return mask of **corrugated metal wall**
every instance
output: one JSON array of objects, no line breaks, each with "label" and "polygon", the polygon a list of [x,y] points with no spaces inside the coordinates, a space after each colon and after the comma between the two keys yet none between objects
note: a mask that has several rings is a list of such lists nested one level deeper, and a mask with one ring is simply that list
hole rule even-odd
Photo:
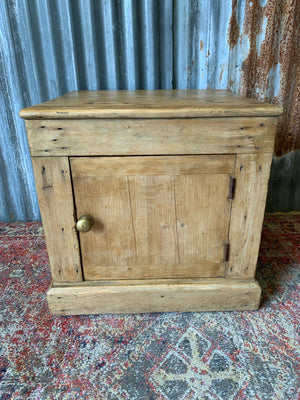
[{"label": "corrugated metal wall", "polygon": [[[17,115],[21,108],[53,98],[71,90],[80,89],[117,89],[224,88],[266,101],[283,104],[286,113],[279,123],[276,148],[277,156],[300,148],[299,129],[299,66],[296,59],[299,54],[299,2],[294,0],[86,0],[1,0],[0,5],[0,81],[1,89],[0,106],[1,118],[0,189],[0,221],[40,219],[24,123]],[[300,161],[299,153],[292,152],[280,158],[274,158],[267,209],[272,211],[300,209],[299,177]]]}]

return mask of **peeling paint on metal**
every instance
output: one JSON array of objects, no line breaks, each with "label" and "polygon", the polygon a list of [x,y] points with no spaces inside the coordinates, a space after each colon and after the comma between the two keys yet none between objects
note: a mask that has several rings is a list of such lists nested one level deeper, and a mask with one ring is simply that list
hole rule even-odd
[{"label": "peeling paint on metal", "polygon": [[[226,89],[261,100],[283,105],[284,113],[279,122],[270,184],[269,209],[275,210],[300,209],[300,198],[294,196],[299,186],[291,176],[295,176],[294,168],[300,168],[298,152],[292,152],[300,148],[300,35],[299,30],[300,2],[296,0],[171,0],[104,0],[100,1],[76,0],[2,0],[0,4],[0,87],[2,95],[0,99],[1,124],[0,177],[0,221],[40,219],[39,211],[24,124],[17,114],[21,108],[53,98],[71,90],[84,89],[164,89],[215,88]],[[285,178],[289,185],[284,187],[290,194],[288,208],[285,199],[287,195],[278,193]],[[290,168],[286,168],[287,160],[292,160]],[[280,183],[277,190],[275,183],[280,177]]]},{"label": "peeling paint on metal", "polygon": [[263,2],[254,1],[247,1],[244,28],[244,34],[250,38],[250,50],[242,65],[241,92],[250,97],[284,106],[284,114],[279,120],[275,149],[275,154],[279,156],[292,150],[300,149],[300,124],[299,103],[300,67],[299,58],[300,50],[299,21],[300,15],[300,3],[295,0],[271,0]]}]

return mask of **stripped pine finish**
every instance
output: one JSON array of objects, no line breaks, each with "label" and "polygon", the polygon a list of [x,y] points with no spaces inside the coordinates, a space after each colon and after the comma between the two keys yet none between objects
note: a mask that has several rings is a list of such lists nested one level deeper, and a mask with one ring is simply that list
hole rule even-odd
[{"label": "stripped pine finish", "polygon": [[223,276],[225,271],[223,256],[224,243],[228,238],[228,230],[231,204],[228,198],[230,179],[229,174],[234,172],[235,156],[223,156],[158,157],[90,158],[71,158],[71,167],[78,215],[86,212],[94,216],[97,225],[91,231],[80,235],[81,250],[83,261],[85,279],[138,278],[209,276]]},{"label": "stripped pine finish", "polygon": [[30,120],[26,121],[30,151],[33,156],[65,156],[126,155],[181,154],[224,154],[273,152],[274,132],[276,128],[277,118],[269,117],[251,118],[247,117],[239,118],[205,118],[177,119],[177,114],[174,119],[152,119],[146,120],[134,119],[130,120],[122,119],[118,120],[114,119],[66,120],[61,119],[55,120]]},{"label": "stripped pine finish", "polygon": [[261,288],[254,279],[271,162],[278,116],[283,112],[280,107],[252,100],[224,91],[213,90],[205,91],[82,91],[69,93],[59,98],[21,111],[20,115],[26,119],[29,145],[33,161],[53,280],[48,296],[50,311],[57,315],[100,313],[222,310],[255,309],[259,306]]},{"label": "stripped pine finish", "polygon": [[236,171],[237,182],[235,190],[235,199],[232,205],[232,214],[230,230],[230,241],[231,245],[228,269],[228,276],[247,277],[254,277],[259,249],[261,232],[264,214],[270,170],[272,159],[272,154],[263,154],[259,155],[248,154],[237,156]]},{"label": "stripped pine finish", "polygon": [[74,91],[51,101],[30,107],[21,111],[20,116],[26,119],[49,119],[108,118],[183,118],[231,116],[276,116],[282,113],[282,107],[263,103],[256,100],[243,97],[225,90],[144,90],[130,91],[123,90],[119,91]]},{"label": "stripped pine finish", "polygon": [[74,225],[74,215],[75,213],[72,195],[71,181],[68,158],[61,158],[51,157],[46,158],[42,157],[34,157],[32,159],[36,185],[38,195],[48,252],[51,267],[52,279],[57,282],[82,281],[82,272],[77,235]]},{"label": "stripped pine finish", "polygon": [[101,313],[142,313],[146,312],[203,311],[251,310],[258,308],[261,291],[259,284],[253,279],[245,280],[218,278],[214,279],[202,279],[201,281],[194,279],[194,282],[165,283],[163,279],[151,284],[131,283],[115,285],[108,282],[101,285],[87,286],[54,287],[49,290],[47,295],[51,313],[59,315],[73,315]]},{"label": "stripped pine finish", "polygon": [[95,178],[96,169],[103,176],[117,176],[166,175],[174,176],[183,175],[214,174],[235,174],[235,156],[229,155],[218,156],[212,155],[202,155],[200,156],[177,156],[131,157],[105,157],[71,158],[72,170],[72,174],[73,178]]}]

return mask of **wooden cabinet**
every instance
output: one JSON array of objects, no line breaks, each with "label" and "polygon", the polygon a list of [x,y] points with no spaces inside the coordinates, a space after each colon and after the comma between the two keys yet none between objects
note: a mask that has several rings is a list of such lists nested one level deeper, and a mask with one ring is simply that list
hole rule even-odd
[{"label": "wooden cabinet", "polygon": [[[49,309],[55,314],[69,314],[138,312],[254,309],[259,306],[260,288],[254,277],[258,253],[277,118],[282,111],[280,107],[264,104],[223,91],[175,91],[86,91],[72,92],[52,101],[22,110],[20,114],[26,121],[28,135],[53,281],[48,293]],[[87,232],[80,232],[82,220]]]}]

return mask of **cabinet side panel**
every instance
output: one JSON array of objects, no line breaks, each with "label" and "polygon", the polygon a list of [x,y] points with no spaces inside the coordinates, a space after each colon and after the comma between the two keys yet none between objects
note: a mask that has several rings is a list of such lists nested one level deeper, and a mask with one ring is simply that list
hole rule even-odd
[{"label": "cabinet side panel", "polygon": [[51,268],[52,277],[54,282],[67,282],[82,281],[82,274],[77,233],[75,229],[75,214],[69,165],[67,157],[33,157],[32,159],[37,190],[45,235]]},{"label": "cabinet side panel", "polygon": [[260,242],[262,226],[265,208],[269,177],[272,158],[272,153],[248,155],[237,154],[235,196],[232,206],[232,212],[230,230],[230,252],[227,275],[237,277],[253,277],[255,273]]}]

